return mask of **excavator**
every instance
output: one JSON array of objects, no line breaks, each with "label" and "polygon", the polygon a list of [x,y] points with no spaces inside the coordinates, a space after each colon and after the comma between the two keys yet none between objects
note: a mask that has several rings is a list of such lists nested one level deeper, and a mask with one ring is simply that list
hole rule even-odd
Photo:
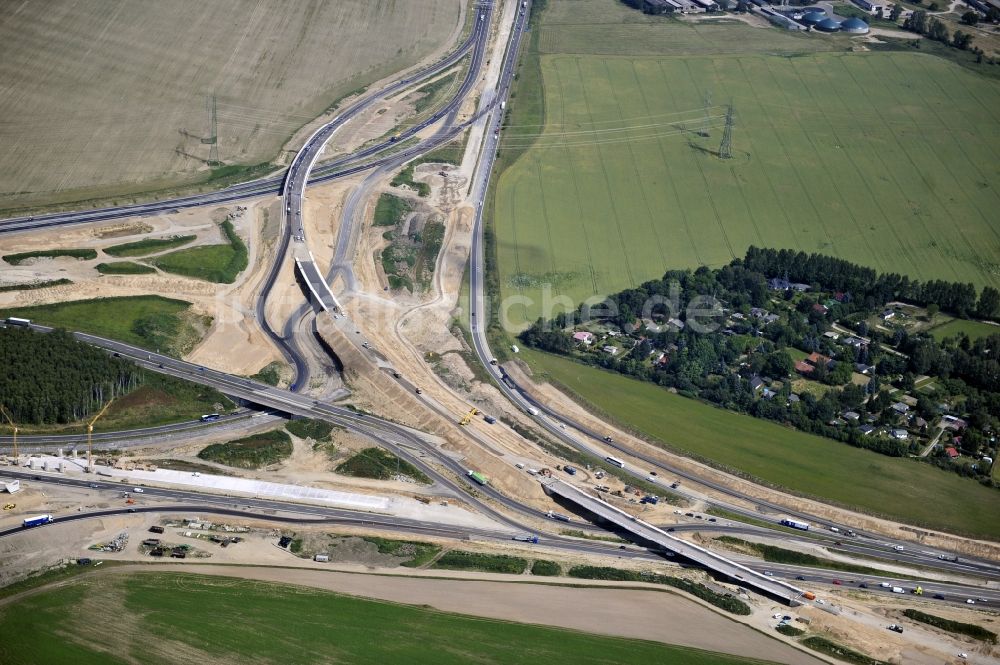
[{"label": "excavator", "polygon": [[478,408],[473,407],[467,414],[466,413],[458,423],[463,426],[467,425],[471,422],[472,418],[476,416],[479,412]]}]

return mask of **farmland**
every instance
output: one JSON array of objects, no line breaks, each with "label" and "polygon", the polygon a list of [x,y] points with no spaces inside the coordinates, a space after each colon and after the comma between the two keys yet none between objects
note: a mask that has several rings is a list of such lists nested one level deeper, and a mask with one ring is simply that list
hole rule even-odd
[{"label": "farmland", "polygon": [[930,330],[935,339],[940,340],[950,337],[955,337],[961,333],[963,333],[973,340],[991,335],[1000,334],[1000,326],[975,321],[958,319],[954,319],[941,325],[935,327]]},{"label": "farmland", "polygon": [[[246,3],[230,0],[205,3],[189,0],[111,5],[60,1],[0,5],[0,118],[0,161],[7,166],[0,175],[0,210],[95,199],[117,201],[138,193],[231,178],[275,158],[292,135],[344,97],[385,76],[415,64],[443,47],[459,26],[459,0],[410,0],[393,3],[374,3],[358,0],[305,4],[290,8],[282,2]],[[210,169],[210,105],[213,94],[217,99],[218,155],[225,167]]]},{"label": "farmland", "polygon": [[520,355],[532,366],[537,380],[551,380],[615,420],[676,451],[702,459],[729,470],[799,493],[918,525],[994,539],[1000,536],[1000,525],[993,517],[1000,508],[1000,492],[909,459],[892,458],[744,415],[736,414],[670,393],[662,388],[555,356],[524,349]]},{"label": "farmland", "polygon": [[[142,662],[159,663],[250,662],[285,663],[292,652],[297,662],[377,663],[522,663],[528,649],[534,662],[577,665],[632,662],[703,665],[733,665],[760,661],[634,639],[613,638],[560,629],[473,617],[398,604],[361,599],[313,589],[191,575],[150,573],[85,579],[28,596],[0,610],[0,630],[6,637],[0,645],[0,661],[7,663],[81,664]],[[128,618],[128,623],[100,634],[94,632],[90,615],[83,608]]]},{"label": "farmland", "polygon": [[[513,326],[539,317],[544,292],[575,302],[634,286],[674,268],[717,266],[743,254],[747,246],[784,247],[834,255],[887,272],[901,272],[916,278],[1000,285],[1000,233],[990,216],[1000,203],[995,186],[1000,138],[992,129],[1000,118],[1000,83],[936,57],[909,52],[828,52],[838,42],[730,23],[692,27],[674,20],[633,15],[626,24],[615,8],[603,16],[592,1],[550,0],[512,105],[511,128],[503,134],[500,151],[523,152],[498,178],[494,208],[501,296],[526,295],[533,303],[516,305],[508,312]],[[733,158],[725,161],[717,156],[729,99],[734,107]],[[540,67],[545,109],[518,116],[517,104],[534,105],[530,66]],[[712,93],[705,139],[705,94]],[[635,37],[614,39],[619,27]],[[686,49],[697,56],[678,58]]]}]

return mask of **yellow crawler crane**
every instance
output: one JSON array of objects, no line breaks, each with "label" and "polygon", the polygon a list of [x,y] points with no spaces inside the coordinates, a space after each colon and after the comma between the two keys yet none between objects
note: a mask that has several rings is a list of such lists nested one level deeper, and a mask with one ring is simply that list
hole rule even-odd
[{"label": "yellow crawler crane", "polygon": [[19,466],[19,453],[17,441],[17,436],[19,429],[14,423],[10,414],[6,408],[2,405],[0,405],[0,411],[12,429],[13,433],[13,442],[14,462],[15,466]]},{"label": "yellow crawler crane", "polygon": [[113,402],[115,398],[112,398],[87,425],[87,473],[94,473],[92,453],[92,435],[94,424],[102,417]]},{"label": "yellow crawler crane", "polygon": [[463,426],[467,425],[471,422],[472,418],[476,416],[479,412],[478,408],[473,407],[467,414],[463,416],[459,423],[459,424]]}]

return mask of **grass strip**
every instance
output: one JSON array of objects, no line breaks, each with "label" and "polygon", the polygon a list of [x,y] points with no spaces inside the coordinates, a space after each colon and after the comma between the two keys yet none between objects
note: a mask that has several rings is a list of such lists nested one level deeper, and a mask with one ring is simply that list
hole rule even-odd
[{"label": "grass strip", "polygon": [[539,576],[560,576],[562,573],[562,567],[556,562],[548,560],[535,560],[532,564],[530,571],[532,575]]},{"label": "grass strip", "polygon": [[74,258],[78,260],[91,260],[96,258],[97,254],[96,250],[90,249],[56,249],[54,250],[41,250],[5,255],[2,257],[5,262],[16,266],[30,259],[37,258],[56,258],[65,257]]},{"label": "grass strip", "polygon": [[41,281],[22,284],[15,284],[0,286],[0,293],[27,290],[34,290],[58,286],[72,284],[72,280],[65,278],[55,280]]},{"label": "grass strip", "polygon": [[334,429],[334,425],[325,421],[314,419],[304,418],[289,421],[284,428],[297,437],[304,439],[308,438],[317,441],[321,441],[327,439]]},{"label": "grass strip", "polygon": [[513,574],[522,574],[527,566],[527,560],[521,557],[506,555],[477,553],[458,550],[452,550],[440,557],[431,567],[444,569],[467,570]]},{"label": "grass strip", "polygon": [[933,615],[914,609],[906,609],[903,613],[907,618],[930,625],[950,633],[964,635],[993,644],[997,644],[997,634],[978,625],[956,621]]},{"label": "grass strip", "polygon": [[169,238],[149,238],[133,242],[116,245],[103,249],[104,253],[117,258],[142,256],[161,251],[177,248],[196,239],[196,235],[176,235]]},{"label": "grass strip", "polygon": [[145,274],[156,273],[155,268],[145,265],[128,261],[119,261],[121,262],[101,263],[96,265],[95,267],[99,273],[109,275],[124,275]]},{"label": "grass strip", "polygon": [[882,661],[871,657],[838,644],[826,638],[818,636],[812,636],[802,640],[801,643],[811,649],[854,665],[889,665],[886,661]]},{"label": "grass strip", "polygon": [[363,540],[375,544],[380,554],[387,554],[398,557],[406,557],[409,559],[399,565],[406,567],[418,568],[428,563],[441,551],[441,547],[435,544],[413,541],[397,540],[371,536],[365,536]]},{"label": "grass strip", "polygon": [[422,484],[430,484],[431,480],[419,469],[408,462],[389,452],[377,447],[369,447],[359,452],[338,466],[336,472],[347,476],[385,480],[389,480],[399,476],[407,476]]},{"label": "grass strip", "polygon": [[646,582],[670,586],[691,594],[719,608],[734,614],[745,616],[751,614],[751,608],[743,601],[729,594],[721,594],[700,583],[669,576],[608,567],[604,567],[580,565],[572,568],[568,571],[568,576],[582,579],[592,579],[616,581]]},{"label": "grass strip", "polygon": [[760,556],[766,562],[796,565],[870,575],[886,575],[886,571],[855,564],[840,562],[822,558],[814,555],[766,544],[751,542],[729,536],[721,536],[714,539],[720,542],[748,548]]}]

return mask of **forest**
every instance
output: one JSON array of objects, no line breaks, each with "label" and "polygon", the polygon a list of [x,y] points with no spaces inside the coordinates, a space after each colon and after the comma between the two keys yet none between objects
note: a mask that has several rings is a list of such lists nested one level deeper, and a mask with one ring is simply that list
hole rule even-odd
[{"label": "forest", "polygon": [[95,415],[107,401],[136,389],[143,381],[142,373],[131,363],[79,342],[70,334],[60,329],[49,333],[38,333],[29,329],[9,326],[0,330],[0,401],[16,424],[38,424],[69,423]]}]

